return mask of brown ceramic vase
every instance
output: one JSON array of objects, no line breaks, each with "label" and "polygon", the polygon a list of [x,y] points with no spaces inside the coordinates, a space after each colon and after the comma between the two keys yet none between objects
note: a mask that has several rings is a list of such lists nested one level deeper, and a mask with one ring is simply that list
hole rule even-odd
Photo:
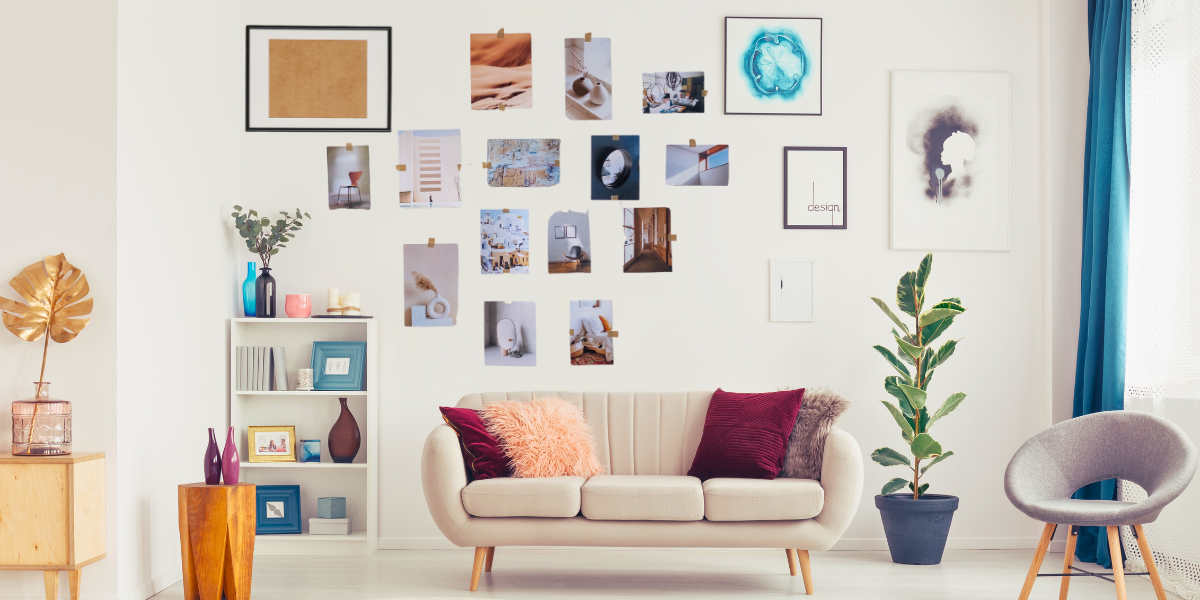
[{"label": "brown ceramic vase", "polygon": [[334,463],[352,463],[361,446],[361,438],[360,431],[354,418],[347,406],[347,398],[339,398],[341,406],[341,414],[329,432],[327,444],[330,455]]}]

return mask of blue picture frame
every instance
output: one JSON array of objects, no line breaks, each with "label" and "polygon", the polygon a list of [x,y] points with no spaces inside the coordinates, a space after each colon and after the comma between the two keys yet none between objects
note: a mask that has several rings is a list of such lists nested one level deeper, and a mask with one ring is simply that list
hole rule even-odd
[{"label": "blue picture frame", "polygon": [[[315,390],[342,391],[362,391],[364,382],[366,342],[356,341],[318,341],[313,343],[312,356],[310,364],[314,379],[313,385]],[[326,366],[329,359],[349,359],[349,368],[346,374],[326,374]]]},{"label": "blue picture frame", "polygon": [[256,490],[256,535],[271,534],[302,534],[300,485],[257,485]]}]

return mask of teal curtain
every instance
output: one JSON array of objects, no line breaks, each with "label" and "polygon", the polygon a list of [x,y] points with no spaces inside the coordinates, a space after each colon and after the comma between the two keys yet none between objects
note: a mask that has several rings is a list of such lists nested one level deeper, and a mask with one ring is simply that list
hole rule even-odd
[{"label": "teal curtain", "polygon": [[[1085,155],[1084,230],[1080,322],[1073,410],[1073,416],[1123,409],[1125,370],[1129,200],[1130,76],[1131,0],[1089,0],[1090,76]],[[1081,527],[1075,552],[1078,559],[1111,568],[1106,532],[1100,527]],[[1116,480],[1108,480],[1087,485],[1076,492],[1075,499],[1115,500]]]}]

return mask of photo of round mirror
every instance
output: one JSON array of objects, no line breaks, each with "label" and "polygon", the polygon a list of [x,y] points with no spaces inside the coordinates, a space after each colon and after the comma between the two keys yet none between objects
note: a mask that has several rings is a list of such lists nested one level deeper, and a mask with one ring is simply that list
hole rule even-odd
[{"label": "photo of round mirror", "polygon": [[625,150],[617,149],[609,153],[602,161],[598,168],[600,179],[607,188],[612,189],[621,187],[628,180],[633,168],[633,162],[629,153]]}]

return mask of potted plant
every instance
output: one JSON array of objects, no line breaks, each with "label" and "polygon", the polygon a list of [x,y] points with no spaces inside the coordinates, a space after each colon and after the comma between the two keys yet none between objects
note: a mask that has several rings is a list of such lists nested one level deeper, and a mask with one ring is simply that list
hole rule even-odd
[{"label": "potted plant", "polygon": [[[959,500],[957,496],[925,493],[930,486],[921,479],[931,467],[951,456],[930,434],[933,425],[957,408],[967,395],[960,392],[951,394],[931,416],[927,403],[928,386],[936,368],[942,366],[955,351],[958,340],[948,340],[935,350],[934,343],[965,310],[959,298],[947,298],[926,309],[925,288],[931,272],[932,254],[927,254],[915,272],[911,271],[902,276],[897,287],[896,302],[898,309],[910,318],[911,328],[879,298],[871,298],[899,329],[891,329],[897,352],[881,345],[873,346],[899,374],[885,377],[884,388],[897,402],[882,401],[896,422],[912,456],[912,460],[904,453],[887,447],[876,449],[870,457],[882,466],[901,466],[912,472],[905,477],[896,477],[887,482],[875,498],[876,506],[880,510],[886,536],[893,561],[904,564],[938,564],[941,560],[953,515]],[[907,486],[908,492],[896,493]]]},{"label": "potted plant", "polygon": [[270,274],[270,259],[282,248],[286,247],[283,242],[289,242],[295,238],[295,232],[300,231],[303,225],[302,218],[312,218],[308,213],[303,213],[297,208],[294,215],[284,211],[279,212],[284,217],[272,223],[268,217],[260,217],[255,210],[250,210],[243,215],[241,206],[234,205],[235,212],[230,215],[235,219],[235,226],[250,251],[259,255],[263,265],[255,286],[255,317],[276,318],[276,306],[275,299],[276,281]]}]

